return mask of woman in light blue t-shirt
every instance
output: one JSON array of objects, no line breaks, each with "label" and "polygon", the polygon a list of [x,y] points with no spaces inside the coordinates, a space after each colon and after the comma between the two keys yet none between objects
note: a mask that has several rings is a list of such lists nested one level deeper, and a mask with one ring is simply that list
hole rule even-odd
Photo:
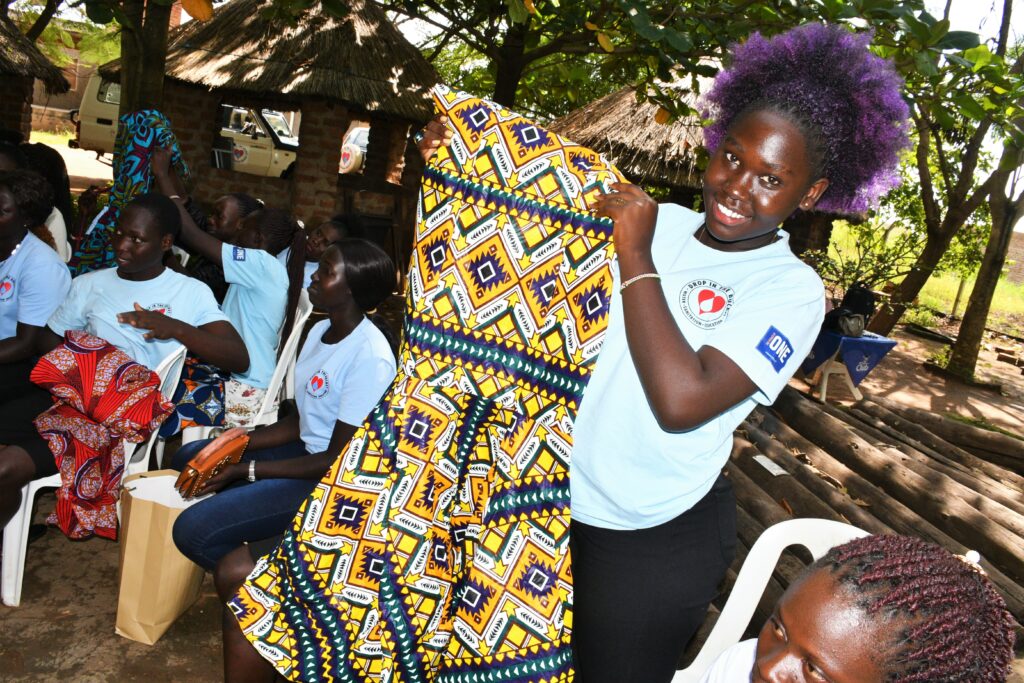
[{"label": "woman in light blue t-shirt", "polygon": [[[208,287],[164,267],[164,258],[181,226],[174,203],[158,194],[143,194],[124,207],[111,240],[117,266],[82,275],[72,280],[70,292],[35,337],[36,353],[46,353],[59,345],[66,330],[84,330],[109,342],[151,370],[180,343],[186,346],[193,355],[231,370],[244,371],[249,365],[248,354],[240,336],[220,311]],[[17,400],[15,409],[0,414],[0,443],[7,444],[0,452],[0,528],[8,521],[21,502],[21,488],[31,480],[56,473],[55,460],[46,443],[33,426],[31,421],[51,404],[45,392],[39,400]]]},{"label": "woman in light blue t-shirt", "polygon": [[[231,563],[240,568],[239,583],[254,561],[242,543],[253,543],[281,535],[296,511],[393,380],[396,371],[395,344],[383,321],[366,315],[391,295],[397,278],[392,260],[377,246],[363,240],[343,240],[325,251],[309,291],[311,301],[329,317],[312,328],[296,362],[296,411],[272,424],[254,429],[241,463],[230,466],[212,479],[201,493],[220,491],[216,495],[185,510],[174,525],[174,540],[184,555],[208,569],[238,548],[242,551]],[[183,446],[175,455],[172,466],[180,471],[209,441],[197,441]]]}]

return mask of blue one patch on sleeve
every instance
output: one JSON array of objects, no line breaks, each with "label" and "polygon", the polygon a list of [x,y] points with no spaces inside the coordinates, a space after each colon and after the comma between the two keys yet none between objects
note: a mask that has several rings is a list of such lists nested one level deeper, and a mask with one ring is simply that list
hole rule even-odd
[{"label": "blue one patch on sleeve", "polygon": [[246,257],[246,252],[245,248],[235,246],[233,249],[233,259],[236,261],[245,261]]},{"label": "blue one patch on sleeve", "polygon": [[757,346],[757,350],[771,363],[776,373],[780,372],[787,362],[793,353],[793,348],[789,340],[774,326],[770,326],[768,330]]}]

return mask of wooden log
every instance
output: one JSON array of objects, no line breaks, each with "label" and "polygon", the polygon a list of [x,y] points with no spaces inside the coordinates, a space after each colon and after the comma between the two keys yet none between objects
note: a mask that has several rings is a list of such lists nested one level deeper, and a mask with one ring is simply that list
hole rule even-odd
[{"label": "wooden log", "polygon": [[[938,471],[972,490],[981,498],[990,498],[1009,509],[1024,517],[1024,500],[1020,492],[980,472],[966,472],[961,467],[953,467],[946,458],[935,459],[905,444],[901,447],[897,446],[897,450],[912,460],[906,464],[922,474],[929,468]],[[852,408],[851,413],[867,421],[875,419],[870,415]],[[980,509],[978,505],[973,506]]]},{"label": "wooden log", "polygon": [[[783,589],[792,584],[803,572],[808,564],[789,551],[785,551],[781,554],[774,570],[773,577]],[[752,547],[764,531],[765,527],[758,522],[741,504],[737,506],[737,535],[740,541],[748,547]]]},{"label": "wooden log", "polygon": [[[743,422],[741,427],[754,444],[760,449],[762,453],[784,469],[821,500],[842,516],[844,521],[874,534],[893,534],[894,530],[871,513],[868,508],[858,505],[846,491],[842,491],[825,479],[824,473],[800,461],[780,442],[752,422]],[[758,420],[758,414],[753,414],[749,420]]]},{"label": "wooden log", "polygon": [[[915,449],[902,450],[894,447],[888,439],[871,425],[866,424],[853,413],[834,406],[815,403],[814,405],[839,420],[850,433],[882,452],[888,454],[898,463],[939,486],[944,480],[935,476],[947,477],[957,484],[950,492],[983,514],[993,515],[993,519],[1024,539],[1024,509],[1015,492],[990,479],[980,483],[977,477],[961,470],[954,470],[932,460]],[[1003,515],[1003,509],[1009,513]]]},{"label": "wooden log", "polygon": [[909,438],[957,462],[973,471],[983,472],[990,477],[1024,493],[1024,476],[974,455],[947,440],[918,422],[909,420],[898,413],[886,407],[877,399],[872,397],[860,402],[855,406],[892,426],[895,432],[904,434]]},{"label": "wooden log", "polygon": [[752,443],[737,434],[734,438],[734,445],[731,460],[764,491],[781,505],[792,511],[793,516],[821,518],[837,521],[846,521],[833,509],[822,501],[789,474],[784,468],[780,468],[768,458],[768,464],[776,468],[778,473],[773,473],[763,464],[757,461],[757,457],[765,457]]},{"label": "wooden log", "polygon": [[725,469],[726,474],[733,486],[737,501],[742,501],[742,506],[764,529],[792,517],[786,510],[761,489],[744,473],[735,464],[730,462]]},{"label": "wooden log", "polygon": [[1024,441],[999,433],[976,427],[926,411],[901,405],[891,400],[874,396],[873,401],[911,421],[919,424],[950,442],[965,448],[979,448],[1001,458],[996,463],[1012,469],[1019,474],[1024,474]]},{"label": "wooden log", "polygon": [[[882,430],[889,427],[876,418],[857,410],[857,406],[866,405],[865,401],[848,410],[828,405],[821,406],[828,414],[839,419],[856,434],[881,450],[891,452],[901,463],[926,478],[931,477],[934,471],[947,476],[974,492],[963,499],[980,511],[986,512],[986,501],[993,500],[1016,513],[1024,522],[1024,501],[1020,493],[1000,480],[995,480],[981,472],[973,471],[960,464],[933,451],[930,456],[918,449],[901,441],[894,444],[895,439]],[[1024,533],[1024,526],[1021,530],[1013,530],[1018,533]],[[883,410],[880,406],[874,407]]]},{"label": "wooden log", "polygon": [[[757,408],[749,420],[778,440],[785,447],[807,459],[811,465],[840,482],[848,491],[851,496],[868,503],[873,514],[899,534],[925,538],[957,554],[963,554],[972,549],[977,549],[972,545],[965,545],[922,517],[914,510],[888,495],[789,426],[777,416],[764,408]],[[986,557],[982,561],[982,565],[1005,599],[1011,611],[1019,622],[1024,622],[1024,586],[1005,574]]]},{"label": "wooden log", "polygon": [[963,487],[941,474],[926,478],[893,462],[891,458],[843,427],[843,423],[829,415],[795,391],[787,388],[781,394],[773,407],[790,424],[807,437],[897,499],[919,511],[922,516],[947,528],[949,533],[963,542],[975,545],[977,550],[1005,569],[1018,582],[1024,579],[1024,557],[1019,553],[1024,544],[1024,537],[1011,529],[1024,528],[1024,519],[995,502],[990,505],[991,512],[983,513],[960,499]]}]

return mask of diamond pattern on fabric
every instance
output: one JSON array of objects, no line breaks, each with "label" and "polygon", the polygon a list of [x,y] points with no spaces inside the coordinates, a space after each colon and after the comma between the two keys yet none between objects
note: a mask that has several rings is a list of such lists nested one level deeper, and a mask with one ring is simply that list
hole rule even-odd
[{"label": "diamond pattern on fabric", "polygon": [[437,111],[447,115],[455,131],[451,146],[438,152],[425,169],[420,193],[399,372],[393,385],[303,505],[277,551],[263,559],[230,605],[249,641],[288,679],[305,681],[435,681],[444,683],[572,681],[572,575],[569,557],[569,467],[573,421],[603,339],[612,291],[612,224],[588,211],[592,199],[622,177],[601,155],[574,144],[493,103],[437,85],[433,91]]}]

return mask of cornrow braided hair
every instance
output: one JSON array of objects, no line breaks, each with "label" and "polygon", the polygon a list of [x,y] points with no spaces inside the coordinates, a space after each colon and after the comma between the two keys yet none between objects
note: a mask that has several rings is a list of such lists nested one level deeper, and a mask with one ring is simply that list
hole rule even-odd
[{"label": "cornrow braided hair", "polygon": [[235,201],[239,209],[239,218],[243,218],[261,209],[265,206],[262,201],[246,193],[236,192],[226,195]]},{"label": "cornrow braided hair", "polygon": [[702,118],[714,120],[704,131],[706,145],[712,153],[718,147],[731,125],[741,116],[755,110],[771,110],[785,116],[805,134],[809,157],[819,176],[827,178],[831,183],[817,204],[819,210],[840,213],[861,213],[876,203],[879,198],[899,183],[898,165],[902,151],[909,146],[908,127],[909,108],[902,98],[902,81],[891,63],[869,52],[870,34],[856,35],[834,25],[807,24],[768,39],[755,32],[743,43],[732,47],[730,67],[720,72],[700,105]]},{"label": "cornrow braided hair", "polygon": [[869,615],[883,613],[888,618],[905,619],[906,626],[897,638],[887,665],[890,670],[888,681],[902,683],[984,683],[1005,681],[1013,654],[1015,623],[1002,598],[978,568],[938,546],[917,538],[892,535],[873,535],[835,547],[814,565],[829,568],[836,582],[849,588]]}]

